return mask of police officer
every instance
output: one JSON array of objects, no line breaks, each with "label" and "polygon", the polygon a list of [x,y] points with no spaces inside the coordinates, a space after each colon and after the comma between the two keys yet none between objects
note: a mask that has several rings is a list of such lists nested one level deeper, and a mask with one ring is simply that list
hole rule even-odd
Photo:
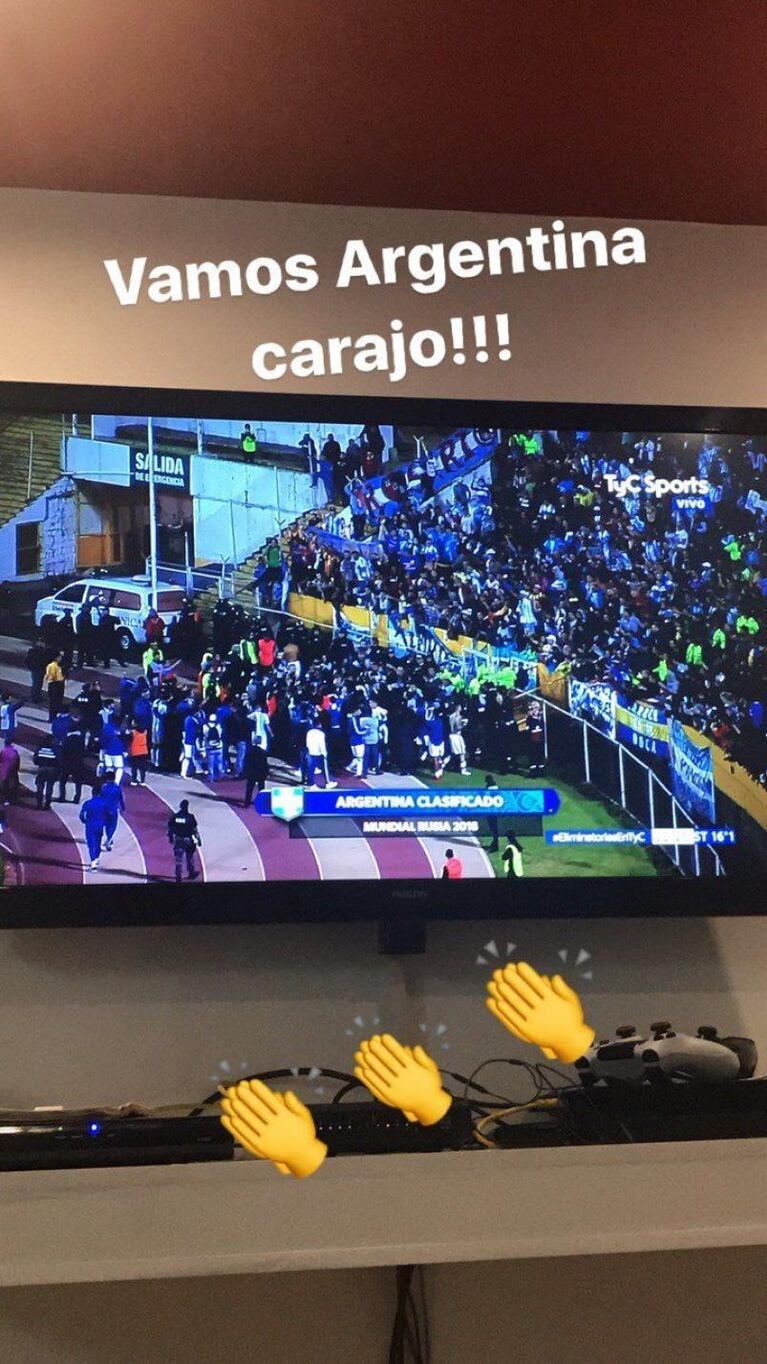
[{"label": "police officer", "polygon": [[102,657],[102,664],[105,669],[110,669],[112,660],[116,650],[116,644],[117,622],[115,617],[111,615],[109,607],[105,606],[100,614],[95,633],[95,644]]},{"label": "police officer", "polygon": [[46,738],[38,745],[33,758],[37,771],[35,779],[37,809],[50,808],[53,794],[54,785],[58,777],[60,769],[60,757],[55,741],[51,738]]},{"label": "police officer", "polygon": [[194,855],[195,847],[200,847],[202,842],[195,817],[189,810],[189,801],[183,798],[177,812],[172,815],[168,823],[168,838],[173,848],[175,868],[175,881],[180,884],[182,877],[182,866],[186,859],[188,879],[195,880],[200,875],[195,866]]},{"label": "police officer", "polygon": [[66,791],[68,780],[72,780],[75,786],[74,801],[78,805],[80,801],[84,776],[85,740],[82,725],[73,719],[71,725],[61,742],[60,752],[59,787],[59,801],[66,802]]},{"label": "police officer", "polygon": [[243,775],[246,781],[245,794],[242,805],[247,808],[251,803],[256,787],[259,792],[264,789],[268,775],[268,758],[266,750],[257,743],[250,743],[247,748],[243,765]]},{"label": "police officer", "polygon": [[48,660],[45,646],[42,641],[38,639],[33,642],[26,655],[26,663],[30,674],[31,694],[30,699],[34,702],[39,702],[42,698],[42,685]]},{"label": "police officer", "polygon": [[[498,816],[494,814],[487,814],[486,820],[491,839],[487,849],[488,853],[497,852],[499,848],[499,823]],[[488,773],[485,777],[485,790],[488,792],[495,792],[499,790],[498,782],[492,774]]]},{"label": "police officer", "polygon": [[96,637],[96,631],[92,614],[92,606],[88,603],[83,603],[77,614],[76,621],[77,653],[77,667],[82,668],[88,666],[95,666],[95,656],[94,652]]}]

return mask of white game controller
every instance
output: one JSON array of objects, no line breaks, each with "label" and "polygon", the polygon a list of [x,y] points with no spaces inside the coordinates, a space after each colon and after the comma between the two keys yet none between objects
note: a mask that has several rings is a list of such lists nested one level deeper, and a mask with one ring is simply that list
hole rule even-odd
[{"label": "white game controller", "polygon": [[650,1037],[644,1037],[630,1024],[616,1029],[617,1041],[605,1039],[594,1044],[584,1056],[575,1062],[582,1083],[588,1086],[599,1082],[636,1086],[649,1082],[660,1083],[677,1080],[699,1083],[721,1083],[753,1076],[758,1058],[754,1043],[748,1038],[719,1038],[715,1028],[701,1025],[696,1036],[675,1033],[667,1021],[652,1024]]}]

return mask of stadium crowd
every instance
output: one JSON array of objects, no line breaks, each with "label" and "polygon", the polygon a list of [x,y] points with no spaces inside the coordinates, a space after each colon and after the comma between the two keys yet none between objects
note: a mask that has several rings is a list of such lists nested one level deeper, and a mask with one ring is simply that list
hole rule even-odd
[{"label": "stadium crowd", "polygon": [[[544,771],[545,735],[541,705],[534,700],[520,703],[511,686],[485,681],[462,691],[454,672],[416,654],[399,660],[391,652],[338,631],[333,636],[286,619],[274,630],[266,619],[246,613],[241,605],[220,600],[214,608],[213,634],[219,648],[207,647],[198,663],[162,661],[159,643],[147,644],[141,674],[125,666],[114,694],[106,695],[96,674],[86,678],[75,696],[66,697],[61,652],[47,665],[32,722],[37,736],[32,756],[38,810],[73,799],[83,825],[92,873],[113,850],[130,785],[145,786],[149,771],[179,775],[179,807],[167,820],[167,837],[173,848],[176,880],[200,876],[195,860],[201,837],[187,797],[195,794],[197,779],[215,787],[225,781],[224,798],[248,806],[270,777],[332,787],[345,772],[361,780],[384,773],[428,775],[439,781],[450,772],[466,775],[472,765],[486,767],[485,786],[496,786],[498,773],[540,774]],[[0,827],[5,827],[10,807],[22,799],[21,751],[28,742],[26,700],[0,694]],[[502,855],[508,876],[522,876],[522,849],[509,831],[501,854],[499,819],[489,817],[490,851]],[[48,699],[49,727],[40,725],[40,702]],[[38,660],[33,645],[29,672],[36,683]]]},{"label": "stadium crowd", "polygon": [[[765,684],[767,459],[754,441],[696,438],[529,432],[507,433],[494,457],[493,481],[453,482],[443,498],[414,487],[385,515],[365,519],[364,538],[341,551],[322,543],[312,524],[270,544],[256,589],[265,610],[284,601],[285,585],[339,605],[357,604],[539,658],[550,670],[608,684],[626,697],[652,700],[714,739],[767,785],[767,688]],[[141,677],[123,671],[116,697],[104,698],[96,680],[86,682],[73,702],[64,699],[64,681],[73,659],[88,667],[89,623],[65,621],[55,638],[33,644],[28,659],[34,700],[47,693],[50,731],[37,753],[39,803],[43,805],[92,779],[143,782],[150,767],[191,779],[242,781],[245,805],[265,785],[271,761],[280,775],[331,785],[345,769],[358,778],[382,773],[462,774],[477,766],[495,773],[543,773],[545,742],[541,706],[516,692],[513,669],[498,668],[468,683],[427,654],[401,657],[343,629],[331,635],[284,617],[279,625],[237,603],[217,602],[208,633],[190,602],[166,633],[152,612],[147,619]],[[668,496],[615,493],[615,480],[648,471],[668,480],[696,476],[709,484],[704,506],[683,510]],[[93,651],[111,664],[110,626],[93,621]],[[0,710],[7,746],[13,747],[14,703],[4,696]]]},{"label": "stadium crowd", "polygon": [[[382,510],[368,505],[354,523],[355,542],[348,549],[330,548],[310,525],[293,532],[286,543],[291,587],[339,605],[354,604],[443,628],[452,639],[462,634],[517,652],[533,650],[549,669],[608,684],[629,699],[653,700],[724,747],[767,785],[767,560],[767,444],[737,437],[506,431],[493,459],[493,482],[469,487],[458,478],[442,496],[432,497],[433,479],[412,478]],[[621,496],[617,484],[633,474],[653,474],[656,480],[705,480],[709,491],[684,509],[672,492],[659,496],[647,488]]]},{"label": "stadium crowd", "polygon": [[[266,783],[271,759],[305,782],[331,784],[344,768],[360,778],[387,771],[409,774],[424,768],[439,781],[448,769],[465,774],[470,764],[480,763],[498,772],[543,771],[543,720],[538,703],[520,706],[510,685],[483,683],[464,691],[456,688],[456,673],[417,655],[398,660],[387,650],[338,632],[334,637],[287,619],[275,631],[265,619],[246,613],[241,605],[219,600],[213,611],[213,641],[194,668],[181,660],[164,663],[158,644],[147,645],[140,677],[124,668],[115,697],[104,695],[97,679],[87,680],[71,702],[65,699],[60,665],[55,659],[44,676],[51,728],[36,749],[38,806],[66,800],[70,783],[78,803],[85,783],[110,777],[118,787],[129,777],[141,786],[149,769],[217,782],[227,778],[244,781],[242,803],[246,806]],[[0,723],[12,744],[19,702],[0,697]]]}]

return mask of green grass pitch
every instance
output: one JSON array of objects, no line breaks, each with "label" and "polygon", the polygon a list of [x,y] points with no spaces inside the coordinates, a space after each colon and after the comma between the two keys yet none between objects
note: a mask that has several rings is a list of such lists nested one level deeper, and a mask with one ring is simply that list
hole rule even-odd
[{"label": "green grass pitch", "polygon": [[[541,836],[526,837],[518,821],[518,839],[523,851],[524,876],[529,877],[655,877],[673,873],[672,863],[655,850],[628,846],[607,847],[589,846],[549,846]],[[532,778],[520,775],[495,775],[499,785],[521,788],[548,786],[557,790],[561,803],[559,813],[543,820],[544,831],[557,828],[612,829],[637,827],[627,816],[623,817],[596,795],[585,795],[575,787],[559,779],[552,770]],[[448,769],[439,784],[426,777],[430,785],[483,788],[487,769],[473,768],[466,776]],[[504,877],[506,872],[499,852],[488,855],[497,876]],[[504,845],[505,821],[500,818],[501,852]],[[490,841],[490,834],[482,834],[479,841],[486,849]]]}]

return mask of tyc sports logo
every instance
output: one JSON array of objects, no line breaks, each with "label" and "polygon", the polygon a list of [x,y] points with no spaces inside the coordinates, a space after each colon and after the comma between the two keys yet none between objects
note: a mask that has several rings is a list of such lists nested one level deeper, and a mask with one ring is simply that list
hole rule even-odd
[{"label": "tyc sports logo", "polygon": [[651,498],[661,498],[687,496],[694,498],[707,498],[711,491],[711,485],[707,479],[656,479],[654,473],[631,473],[622,480],[616,473],[606,473],[607,492],[614,492],[618,498],[631,498],[644,491]]},{"label": "tyc sports logo", "polygon": [[[696,477],[668,479],[659,478],[653,473],[649,471],[642,473],[633,473],[623,478],[611,473],[605,474],[605,481],[608,492],[622,499],[643,493],[648,497],[662,498],[673,495],[678,510],[705,510],[711,490],[708,480]],[[681,505],[675,500],[682,498]]]}]

